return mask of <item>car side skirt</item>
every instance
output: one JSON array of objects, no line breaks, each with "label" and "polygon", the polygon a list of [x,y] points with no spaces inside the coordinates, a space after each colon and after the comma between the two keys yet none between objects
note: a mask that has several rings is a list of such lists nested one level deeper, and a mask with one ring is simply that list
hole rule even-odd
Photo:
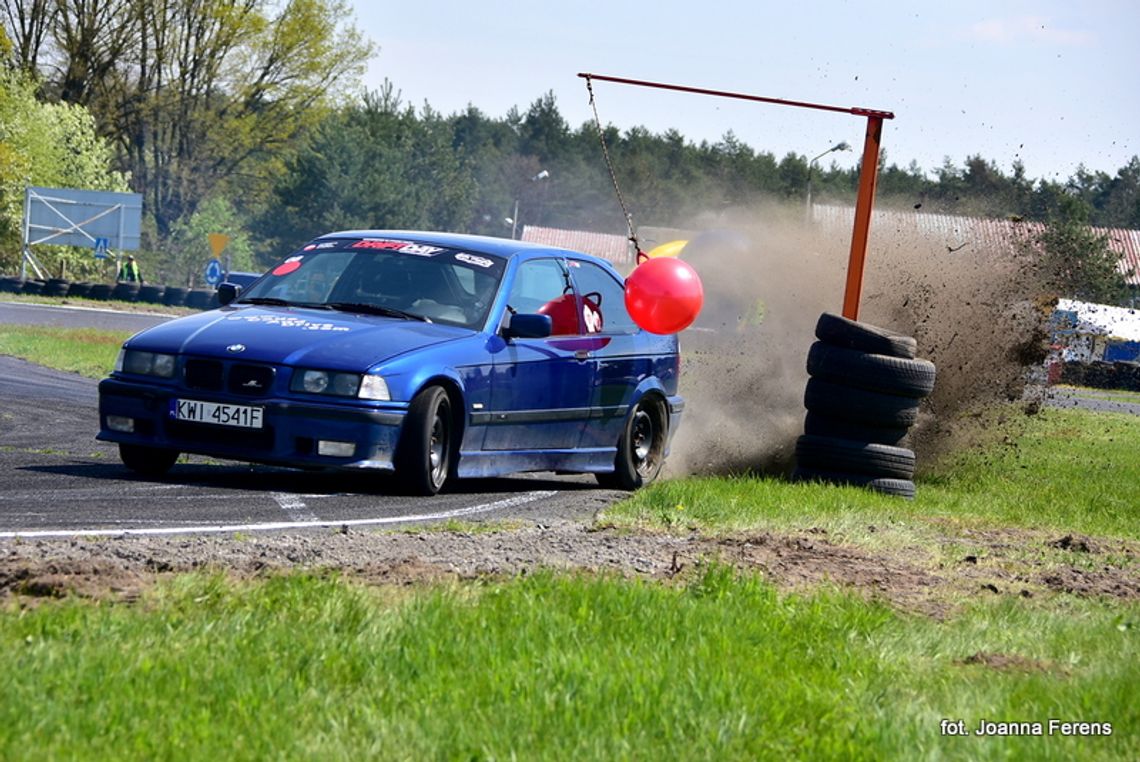
[{"label": "car side skirt", "polygon": [[556,471],[582,473],[601,473],[613,471],[617,447],[596,448],[501,451],[461,451],[458,466],[458,475],[463,478],[476,478],[498,476],[512,473],[542,471]]}]

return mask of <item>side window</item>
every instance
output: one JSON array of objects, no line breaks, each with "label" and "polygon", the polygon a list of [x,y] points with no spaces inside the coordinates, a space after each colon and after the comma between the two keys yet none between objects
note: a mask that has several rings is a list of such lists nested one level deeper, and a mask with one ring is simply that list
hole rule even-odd
[{"label": "side window", "polygon": [[582,311],[587,333],[634,333],[638,331],[638,327],[626,310],[624,300],[624,289],[621,283],[604,269],[592,263],[574,260],[570,260],[570,269],[582,301]]},{"label": "side window", "polygon": [[580,331],[576,298],[568,275],[561,262],[555,259],[540,259],[522,263],[517,272],[508,299],[508,306],[517,313],[535,313],[549,315],[552,321],[552,335],[575,335]]}]

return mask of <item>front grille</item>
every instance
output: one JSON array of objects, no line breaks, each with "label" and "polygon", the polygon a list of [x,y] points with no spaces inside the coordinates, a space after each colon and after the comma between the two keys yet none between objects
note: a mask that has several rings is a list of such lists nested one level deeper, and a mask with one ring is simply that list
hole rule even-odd
[{"label": "front grille", "polygon": [[276,369],[270,366],[233,363],[209,359],[191,358],[186,360],[184,371],[185,386],[190,389],[208,391],[220,391],[224,389],[234,394],[246,396],[264,396],[271,391]]},{"label": "front grille", "polygon": [[266,366],[234,364],[230,367],[228,387],[230,392],[236,394],[254,396],[264,395],[270,390],[274,376],[274,368]]},{"label": "front grille", "polygon": [[223,363],[215,360],[193,359],[187,359],[185,366],[184,376],[187,388],[215,391],[220,391],[223,387]]}]

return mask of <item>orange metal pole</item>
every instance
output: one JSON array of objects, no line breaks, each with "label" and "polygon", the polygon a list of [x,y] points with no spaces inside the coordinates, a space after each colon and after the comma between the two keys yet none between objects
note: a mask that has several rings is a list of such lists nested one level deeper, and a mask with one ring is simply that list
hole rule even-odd
[{"label": "orange metal pole", "polygon": [[883,117],[876,114],[869,114],[867,124],[858,191],[842,315],[852,320],[858,320],[864,267],[877,179]]},{"label": "orange metal pole", "polygon": [[857,321],[862,288],[862,280],[877,178],[883,119],[894,119],[893,112],[857,107],[849,108],[685,86],[579,72],[579,78],[585,78],[588,84],[591,79],[698,94],[838,112],[868,117],[858,192],[842,315]]}]

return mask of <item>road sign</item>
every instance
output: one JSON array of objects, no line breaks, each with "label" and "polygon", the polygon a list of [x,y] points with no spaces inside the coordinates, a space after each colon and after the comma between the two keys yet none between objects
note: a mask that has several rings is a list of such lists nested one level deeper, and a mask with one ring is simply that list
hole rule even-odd
[{"label": "road sign", "polygon": [[223,273],[222,267],[220,261],[216,258],[209,261],[205,269],[205,279],[207,283],[212,286],[216,286],[222,281]]},{"label": "road sign", "polygon": [[109,246],[109,239],[105,237],[98,237],[100,238],[95,238],[93,243],[94,255],[95,259],[107,259],[108,255],[107,250]]},{"label": "road sign", "polygon": [[218,234],[208,234],[208,238],[211,249],[215,257],[218,257],[225,248],[230,240],[230,236],[223,234]]}]

